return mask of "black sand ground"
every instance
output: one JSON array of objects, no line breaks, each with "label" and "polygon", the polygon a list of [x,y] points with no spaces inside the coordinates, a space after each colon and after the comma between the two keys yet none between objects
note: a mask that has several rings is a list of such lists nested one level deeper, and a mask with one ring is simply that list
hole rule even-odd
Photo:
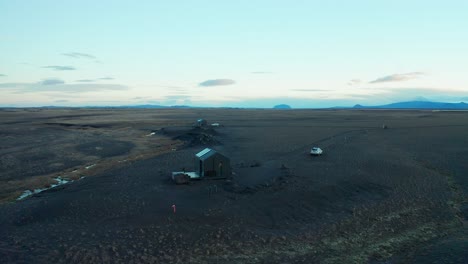
[{"label": "black sand ground", "polygon": [[[76,123],[78,116],[87,124],[103,123],[97,113],[112,121],[112,115],[125,116],[142,131],[159,131],[163,126],[167,137],[183,139],[186,146],[152,158],[132,161],[124,165],[33,196],[22,201],[3,204],[0,208],[0,259],[6,263],[312,263],[465,263],[468,258],[466,219],[466,202],[468,162],[468,115],[464,112],[399,111],[219,110],[190,109],[186,110],[129,110],[88,112],[89,117],[69,112],[61,123]],[[189,185],[174,185],[169,179],[169,171],[193,168],[193,154],[209,145],[229,156],[235,173],[231,179],[214,181],[196,181]],[[208,134],[213,141],[203,143],[197,140],[201,134],[192,130],[191,123],[201,117],[225,125]],[[309,148],[316,145],[324,148],[324,155],[319,157],[308,156]],[[27,119],[31,113],[17,113],[10,121]],[[91,143],[78,143],[91,148],[101,141],[88,136]],[[13,169],[8,177],[26,177]],[[131,142],[127,138],[111,138],[117,142]],[[116,144],[116,152],[123,154],[120,144]],[[14,157],[24,154],[20,152],[11,152]],[[55,152],[46,146],[43,151]],[[175,215],[171,205],[177,205]],[[389,129],[381,129],[384,122]]]}]

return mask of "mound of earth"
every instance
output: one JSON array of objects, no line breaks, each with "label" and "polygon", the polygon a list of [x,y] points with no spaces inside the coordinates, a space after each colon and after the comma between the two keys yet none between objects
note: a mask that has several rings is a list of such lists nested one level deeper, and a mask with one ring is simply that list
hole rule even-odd
[{"label": "mound of earth", "polygon": [[197,127],[179,135],[173,137],[173,139],[180,140],[186,142],[186,145],[191,147],[196,146],[205,146],[220,145],[221,143],[215,136],[220,134],[213,129],[214,128]]}]

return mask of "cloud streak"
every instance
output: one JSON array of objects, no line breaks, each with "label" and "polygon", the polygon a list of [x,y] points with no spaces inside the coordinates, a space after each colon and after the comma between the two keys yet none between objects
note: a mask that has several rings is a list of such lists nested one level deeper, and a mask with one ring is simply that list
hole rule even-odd
[{"label": "cloud streak", "polygon": [[425,73],[421,72],[413,72],[409,73],[399,74],[394,74],[382,77],[377,79],[370,82],[368,82],[372,84],[377,83],[395,82],[399,82],[406,81],[421,77],[425,75]]},{"label": "cloud streak", "polygon": [[69,93],[83,93],[100,91],[109,90],[107,91],[128,90],[130,87],[124,85],[114,84],[89,84],[85,83],[81,84],[66,84],[63,80],[57,79],[46,79],[36,83],[0,83],[0,88],[11,90],[15,93],[29,93],[46,92]]},{"label": "cloud streak", "polygon": [[234,80],[230,79],[210,79],[212,80],[207,80],[200,83],[199,82],[199,86],[207,87],[216,86],[221,86],[232,85],[236,83]]},{"label": "cloud streak", "polygon": [[157,87],[167,88],[176,90],[180,90],[185,91],[186,87],[180,86],[163,85],[162,85],[157,85]]},{"label": "cloud streak", "polygon": [[62,55],[74,58],[81,59],[79,58],[92,59],[96,59],[96,57],[90,54],[84,53],[74,52],[71,52],[67,53],[62,53]]},{"label": "cloud streak", "polygon": [[291,89],[291,91],[306,92],[317,92],[330,91],[332,90],[324,89]]},{"label": "cloud streak", "polygon": [[65,82],[64,81],[59,79],[52,78],[50,79],[46,79],[40,82],[39,83],[39,84],[44,85],[54,85],[65,84]]},{"label": "cloud streak", "polygon": [[168,95],[170,96],[165,96],[165,99],[168,100],[182,100],[182,99],[184,100],[192,98],[192,96],[186,95]]},{"label": "cloud streak", "polygon": [[97,82],[103,80],[113,80],[116,78],[108,77],[101,77],[103,78],[89,79],[82,79],[74,81],[76,82],[81,82],[86,83]]},{"label": "cloud streak", "polygon": [[0,74],[0,77],[6,77],[8,75],[2,74]]},{"label": "cloud streak", "polygon": [[350,86],[358,85],[362,83],[362,80],[358,79],[354,79],[350,80],[347,84]]},{"label": "cloud streak", "polygon": [[41,68],[45,68],[52,69],[58,71],[65,71],[76,70],[76,68],[72,66],[62,66],[52,65],[50,66],[44,66]]}]

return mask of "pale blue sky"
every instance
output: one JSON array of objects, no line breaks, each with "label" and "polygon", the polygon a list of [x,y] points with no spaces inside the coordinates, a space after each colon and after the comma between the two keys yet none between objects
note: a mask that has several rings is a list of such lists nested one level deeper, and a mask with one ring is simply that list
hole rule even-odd
[{"label": "pale blue sky", "polygon": [[304,1],[218,1],[118,1],[0,0],[0,106],[76,105],[179,104],[199,106],[246,106],[269,107],[276,104],[287,103],[294,107],[323,107],[341,105],[365,104],[369,105],[416,99],[443,101],[468,101],[468,1],[461,0],[431,1],[408,0]]}]

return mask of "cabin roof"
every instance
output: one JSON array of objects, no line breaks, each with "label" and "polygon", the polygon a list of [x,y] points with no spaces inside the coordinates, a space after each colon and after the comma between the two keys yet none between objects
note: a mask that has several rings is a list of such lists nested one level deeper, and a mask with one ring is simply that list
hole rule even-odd
[{"label": "cabin roof", "polygon": [[213,149],[208,148],[205,148],[205,149],[197,153],[196,156],[199,158],[211,151]]},{"label": "cabin roof", "polygon": [[214,150],[209,148],[205,148],[205,149],[196,154],[196,157],[202,160],[204,160],[218,153],[218,152]]}]

